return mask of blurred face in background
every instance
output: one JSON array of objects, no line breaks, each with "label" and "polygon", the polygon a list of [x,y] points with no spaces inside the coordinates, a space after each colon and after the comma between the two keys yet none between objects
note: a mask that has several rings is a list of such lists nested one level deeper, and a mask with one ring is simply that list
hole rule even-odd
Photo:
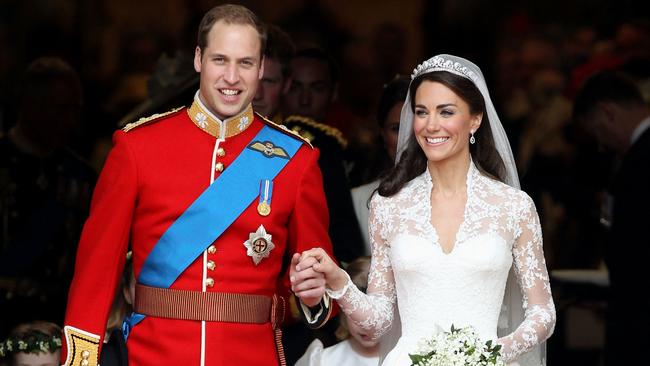
[{"label": "blurred face in background", "polygon": [[252,102],[254,110],[265,117],[272,119],[278,112],[283,95],[288,91],[289,84],[289,80],[285,78],[282,72],[282,67],[280,62],[274,59],[266,57],[264,60],[264,72],[261,80],[258,86],[256,94]]},{"label": "blurred face in background", "polygon": [[345,315],[345,322],[351,337],[361,346],[366,349],[373,350],[378,346],[379,340],[373,340],[370,336],[367,331],[363,329],[355,323]]},{"label": "blurred face in background", "polygon": [[289,89],[284,99],[285,115],[300,115],[312,118],[318,121],[324,121],[331,104],[335,101],[337,92],[327,63],[323,60],[300,57],[292,60],[291,64],[292,78]]},{"label": "blurred face in background", "polygon": [[52,353],[46,352],[48,353],[42,352],[37,354],[20,352],[15,354],[13,358],[13,362],[12,366],[59,366],[60,358],[60,351],[58,350]]},{"label": "blurred face in background", "polygon": [[386,149],[391,161],[395,161],[400,121],[401,110],[405,102],[398,102],[390,109],[383,124],[383,129],[382,127],[381,133]]},{"label": "blurred face in background", "polygon": [[59,79],[42,86],[33,93],[24,97],[21,113],[21,122],[23,131],[37,144],[44,150],[55,150],[66,145],[80,126],[82,103],[82,90],[79,84],[71,80]]},{"label": "blurred face in background", "polygon": [[625,113],[625,108],[610,102],[603,102],[590,113],[589,118],[591,123],[590,132],[597,142],[600,148],[604,151],[622,155],[626,151],[630,144],[630,138],[631,132],[622,127],[626,118]]}]

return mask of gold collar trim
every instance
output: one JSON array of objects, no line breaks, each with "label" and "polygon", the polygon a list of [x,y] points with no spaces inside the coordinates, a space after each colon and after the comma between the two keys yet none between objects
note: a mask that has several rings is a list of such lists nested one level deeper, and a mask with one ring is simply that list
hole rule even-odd
[{"label": "gold collar trim", "polygon": [[223,139],[237,135],[247,129],[254,119],[253,109],[250,103],[246,109],[239,114],[222,121],[207,109],[200,100],[197,92],[194,101],[188,110],[188,115],[195,125],[214,137]]}]

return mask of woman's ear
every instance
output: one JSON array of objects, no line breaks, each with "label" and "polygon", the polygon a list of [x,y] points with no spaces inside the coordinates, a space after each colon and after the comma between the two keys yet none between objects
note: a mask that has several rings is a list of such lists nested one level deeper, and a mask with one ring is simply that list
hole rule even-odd
[{"label": "woman's ear", "polygon": [[483,115],[483,113],[479,113],[474,115],[473,114],[470,124],[470,130],[474,131],[475,132],[480,127]]}]

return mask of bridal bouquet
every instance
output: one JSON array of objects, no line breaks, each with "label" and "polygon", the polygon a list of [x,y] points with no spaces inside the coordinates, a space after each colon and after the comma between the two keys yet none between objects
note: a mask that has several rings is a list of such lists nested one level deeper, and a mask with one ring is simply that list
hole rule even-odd
[{"label": "bridal bouquet", "polygon": [[493,344],[491,340],[484,343],[482,342],[472,327],[456,328],[452,324],[450,332],[440,332],[432,338],[421,341],[417,354],[409,354],[412,362],[411,366],[505,366],[506,364],[500,360],[500,345]]}]

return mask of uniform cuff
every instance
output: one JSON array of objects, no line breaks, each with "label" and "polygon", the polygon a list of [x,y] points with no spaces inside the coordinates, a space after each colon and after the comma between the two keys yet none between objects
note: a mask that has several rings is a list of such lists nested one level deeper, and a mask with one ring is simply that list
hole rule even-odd
[{"label": "uniform cuff", "polygon": [[298,299],[300,311],[302,318],[309,328],[315,329],[319,328],[325,324],[329,318],[332,311],[332,302],[330,298],[327,294],[324,294],[320,302],[313,308],[311,308],[302,303],[301,299]]}]

